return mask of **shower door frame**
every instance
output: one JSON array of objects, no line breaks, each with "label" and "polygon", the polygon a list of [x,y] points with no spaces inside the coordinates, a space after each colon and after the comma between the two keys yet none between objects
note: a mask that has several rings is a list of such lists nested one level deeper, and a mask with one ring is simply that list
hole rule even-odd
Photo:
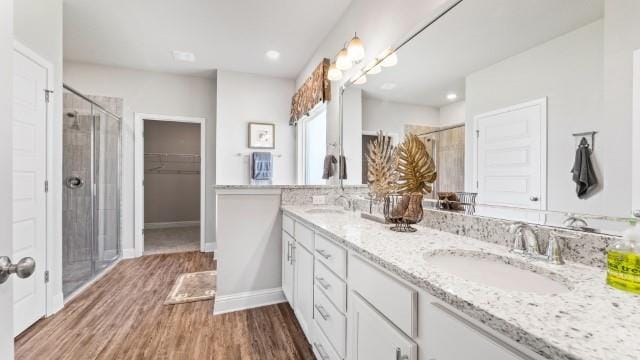
[{"label": "shower door frame", "polygon": [[191,123],[200,125],[200,252],[210,252],[214,250],[210,243],[211,248],[207,248],[205,235],[206,223],[206,178],[206,149],[207,145],[206,140],[206,118],[142,113],[134,113],[134,154],[135,152],[134,165],[135,170],[134,179],[134,227],[135,231],[134,238],[134,249],[123,249],[123,258],[139,257],[143,255],[144,251],[144,142],[144,120],[172,122]]}]

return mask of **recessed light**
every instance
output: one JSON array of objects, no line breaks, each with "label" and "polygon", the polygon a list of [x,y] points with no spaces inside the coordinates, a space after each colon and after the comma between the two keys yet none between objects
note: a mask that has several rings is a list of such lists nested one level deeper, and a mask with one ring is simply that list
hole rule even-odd
[{"label": "recessed light", "polygon": [[271,60],[275,60],[279,59],[280,55],[280,54],[278,51],[274,50],[270,50],[265,53],[265,55]]},{"label": "recessed light", "polygon": [[195,62],[195,56],[194,54],[190,52],[174,50],[172,53],[173,56],[176,61],[189,62]]},{"label": "recessed light", "polygon": [[392,89],[396,88],[397,84],[393,83],[383,83],[380,88],[383,90],[394,90]]},{"label": "recessed light", "polygon": [[448,100],[453,101],[457,99],[457,94],[455,93],[448,93],[446,96],[446,97]]}]

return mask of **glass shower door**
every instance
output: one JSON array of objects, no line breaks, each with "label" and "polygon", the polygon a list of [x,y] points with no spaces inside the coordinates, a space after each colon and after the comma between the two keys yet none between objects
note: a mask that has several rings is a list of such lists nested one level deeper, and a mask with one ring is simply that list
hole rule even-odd
[{"label": "glass shower door", "polygon": [[96,267],[98,272],[112,263],[119,257],[120,249],[119,233],[120,201],[119,193],[120,181],[119,171],[120,165],[120,120],[95,107],[94,109],[94,152],[95,156],[94,169],[96,191],[95,204],[95,231],[96,245],[95,250]]}]

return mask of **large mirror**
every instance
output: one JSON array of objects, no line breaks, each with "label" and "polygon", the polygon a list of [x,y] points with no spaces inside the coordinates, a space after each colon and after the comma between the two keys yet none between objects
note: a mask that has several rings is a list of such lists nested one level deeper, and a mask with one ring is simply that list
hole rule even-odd
[{"label": "large mirror", "polygon": [[[360,183],[367,183],[367,145],[381,129],[396,144],[410,133],[418,135],[435,161],[438,175],[431,198],[438,208],[438,200],[451,194],[465,201],[477,203],[474,214],[522,220],[561,226],[572,225],[595,231],[617,233],[626,226],[623,219],[631,216],[633,51],[640,48],[640,23],[635,1],[600,0],[464,0],[397,50],[398,63],[376,74],[370,73],[356,83],[348,84],[342,97],[344,149],[353,171],[361,173]],[[581,219],[572,221],[570,214],[592,214]]]}]

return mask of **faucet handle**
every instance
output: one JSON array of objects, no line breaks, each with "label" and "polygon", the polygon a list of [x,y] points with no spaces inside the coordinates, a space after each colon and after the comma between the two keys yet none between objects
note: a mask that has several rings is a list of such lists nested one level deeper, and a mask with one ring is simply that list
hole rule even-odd
[{"label": "faucet handle", "polygon": [[578,236],[571,235],[563,233],[556,231],[551,231],[550,234],[546,253],[547,261],[552,264],[561,265],[565,263],[562,254],[562,247],[559,239],[577,239]]}]

